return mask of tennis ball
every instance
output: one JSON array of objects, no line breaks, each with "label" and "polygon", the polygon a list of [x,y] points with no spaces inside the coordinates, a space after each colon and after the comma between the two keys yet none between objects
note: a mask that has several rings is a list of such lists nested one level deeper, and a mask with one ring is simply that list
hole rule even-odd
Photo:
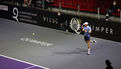
[{"label": "tennis ball", "polygon": [[32,33],[33,37],[35,34],[36,33]]}]

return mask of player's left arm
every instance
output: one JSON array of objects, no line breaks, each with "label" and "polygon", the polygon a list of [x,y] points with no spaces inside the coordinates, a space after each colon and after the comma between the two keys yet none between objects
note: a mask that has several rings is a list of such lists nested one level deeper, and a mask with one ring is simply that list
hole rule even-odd
[{"label": "player's left arm", "polygon": [[88,31],[88,33],[91,33],[93,31]]}]

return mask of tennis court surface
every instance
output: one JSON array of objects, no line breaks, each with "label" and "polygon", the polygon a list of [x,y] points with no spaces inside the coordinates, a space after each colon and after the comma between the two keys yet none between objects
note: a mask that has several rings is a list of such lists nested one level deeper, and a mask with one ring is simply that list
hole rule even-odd
[{"label": "tennis court surface", "polygon": [[106,67],[105,60],[108,59],[110,60],[114,69],[121,69],[121,53],[120,55],[121,49],[121,43],[108,40],[101,39],[99,38],[91,37],[91,39],[94,39],[98,42],[94,43],[91,43],[91,55],[87,55],[87,46],[84,41],[83,39],[83,35],[79,35],[72,33],[62,31],[48,28],[42,27],[24,23],[13,21],[1,18],[0,19],[0,69],[106,69]]}]

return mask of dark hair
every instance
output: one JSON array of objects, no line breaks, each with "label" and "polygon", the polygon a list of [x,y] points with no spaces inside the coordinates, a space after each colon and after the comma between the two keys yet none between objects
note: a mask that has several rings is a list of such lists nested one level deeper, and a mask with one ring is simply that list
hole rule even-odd
[{"label": "dark hair", "polygon": [[111,65],[111,62],[107,59],[105,62],[106,64]]},{"label": "dark hair", "polygon": [[115,0],[112,1],[116,3],[118,2]]},{"label": "dark hair", "polygon": [[62,12],[60,11],[57,12],[62,14]]}]

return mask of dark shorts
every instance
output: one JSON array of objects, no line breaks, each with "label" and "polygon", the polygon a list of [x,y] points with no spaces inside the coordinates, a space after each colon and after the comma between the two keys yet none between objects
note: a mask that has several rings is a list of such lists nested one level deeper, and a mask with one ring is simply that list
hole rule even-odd
[{"label": "dark shorts", "polygon": [[84,40],[86,41],[90,41],[90,37],[86,36],[84,36]]}]

